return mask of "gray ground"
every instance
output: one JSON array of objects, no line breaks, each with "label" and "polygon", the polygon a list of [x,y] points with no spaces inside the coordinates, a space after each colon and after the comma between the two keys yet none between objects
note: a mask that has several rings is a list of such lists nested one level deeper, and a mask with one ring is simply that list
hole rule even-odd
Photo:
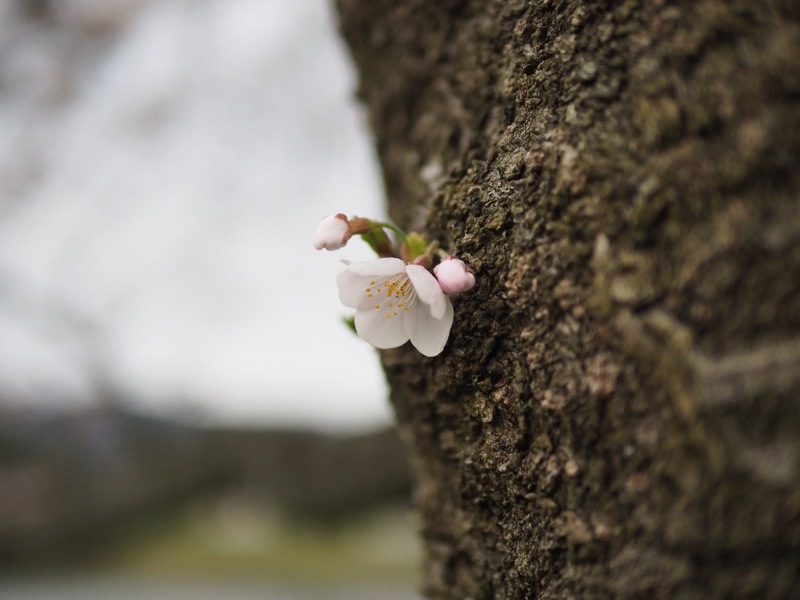
[{"label": "gray ground", "polygon": [[4,600],[182,600],[362,600],[417,600],[421,597],[413,589],[396,585],[375,587],[317,587],[310,585],[295,584],[291,585],[260,582],[147,581],[117,578],[99,579],[25,579],[0,581],[0,597]]}]

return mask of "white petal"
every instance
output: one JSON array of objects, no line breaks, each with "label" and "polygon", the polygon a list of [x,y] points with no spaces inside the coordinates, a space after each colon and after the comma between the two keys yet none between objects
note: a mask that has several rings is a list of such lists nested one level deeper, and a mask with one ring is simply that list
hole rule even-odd
[{"label": "white petal", "polygon": [[341,214],[327,216],[320,222],[314,235],[313,242],[316,249],[320,250],[324,248],[328,250],[335,250],[344,246],[352,235],[348,221],[345,215]]},{"label": "white petal", "polygon": [[430,307],[431,314],[436,319],[441,319],[445,313],[445,304],[447,300],[445,295],[436,279],[428,270],[421,266],[417,265],[407,265],[406,271],[419,299]]},{"label": "white petal", "polygon": [[370,261],[354,262],[348,265],[348,270],[355,274],[370,277],[390,277],[404,272],[406,267],[405,263],[401,259],[395,258],[382,258]]},{"label": "white petal", "polygon": [[439,319],[434,318],[426,304],[415,303],[405,314],[404,327],[414,347],[425,356],[432,357],[441,353],[447,341],[452,326],[454,313],[450,300],[445,297],[445,310],[443,316]]},{"label": "white petal", "polygon": [[358,308],[360,301],[366,297],[366,289],[370,284],[370,278],[365,276],[355,274],[348,269],[346,269],[337,275],[337,283],[340,301],[346,306],[352,308]]},{"label": "white petal", "polygon": [[386,307],[376,309],[371,298],[367,306],[363,304],[357,311],[355,317],[355,325],[357,333],[360,337],[374,346],[382,349],[399,347],[407,341],[409,337],[405,330],[403,323],[404,317],[411,311],[401,312],[396,315],[390,312],[388,319]]}]

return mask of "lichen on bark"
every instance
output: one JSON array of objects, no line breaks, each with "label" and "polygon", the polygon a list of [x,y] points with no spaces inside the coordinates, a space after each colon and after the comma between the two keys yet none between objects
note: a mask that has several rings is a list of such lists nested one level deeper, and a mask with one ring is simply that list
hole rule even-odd
[{"label": "lichen on bark", "polygon": [[382,353],[401,433],[410,449],[416,473],[416,499],[426,551],[422,588],[430,598],[782,598],[800,594],[800,246],[800,69],[800,10],[793,0],[652,0],[600,1],[338,0],[342,29],[360,72],[360,96],[370,116],[392,216],[402,226],[435,236],[473,266],[480,283],[454,303],[457,318],[445,353],[429,360],[404,347]]}]

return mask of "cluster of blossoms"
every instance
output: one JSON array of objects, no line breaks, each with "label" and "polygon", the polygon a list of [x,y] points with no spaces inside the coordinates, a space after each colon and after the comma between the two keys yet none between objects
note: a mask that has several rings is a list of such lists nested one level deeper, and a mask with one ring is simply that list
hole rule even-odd
[{"label": "cluster of blossoms", "polygon": [[[314,236],[314,244],[317,249],[335,250],[344,246],[353,235],[359,235],[373,248],[380,258],[371,261],[357,262],[344,261],[346,268],[337,278],[340,299],[344,305],[355,309],[355,328],[358,336],[378,348],[395,348],[409,341],[424,355],[431,357],[441,353],[447,341],[453,320],[453,309],[449,296],[468,291],[475,285],[475,277],[471,269],[461,260],[439,249],[437,242],[428,243],[421,235],[413,233],[407,235],[395,226],[362,218],[348,219],[343,213],[323,218]],[[386,231],[391,231],[398,240],[393,243]]]}]

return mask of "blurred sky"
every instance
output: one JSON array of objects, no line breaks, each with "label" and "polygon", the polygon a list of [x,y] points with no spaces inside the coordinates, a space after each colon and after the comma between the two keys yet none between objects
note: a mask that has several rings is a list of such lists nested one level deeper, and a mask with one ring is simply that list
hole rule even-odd
[{"label": "blurred sky", "polygon": [[[338,301],[335,280],[340,258],[365,259],[371,256],[360,239],[336,253],[314,251],[310,239],[320,218],[334,212],[382,217],[382,190],[364,120],[354,100],[354,72],[325,0],[93,0],[0,0],[0,401],[59,407],[99,402],[102,388],[119,391],[138,409],[203,422],[304,424],[331,429],[361,428],[389,421],[385,386],[375,351],[348,331],[340,319],[348,312]],[[50,12],[35,19],[19,16],[25,4],[50,6]]]}]

